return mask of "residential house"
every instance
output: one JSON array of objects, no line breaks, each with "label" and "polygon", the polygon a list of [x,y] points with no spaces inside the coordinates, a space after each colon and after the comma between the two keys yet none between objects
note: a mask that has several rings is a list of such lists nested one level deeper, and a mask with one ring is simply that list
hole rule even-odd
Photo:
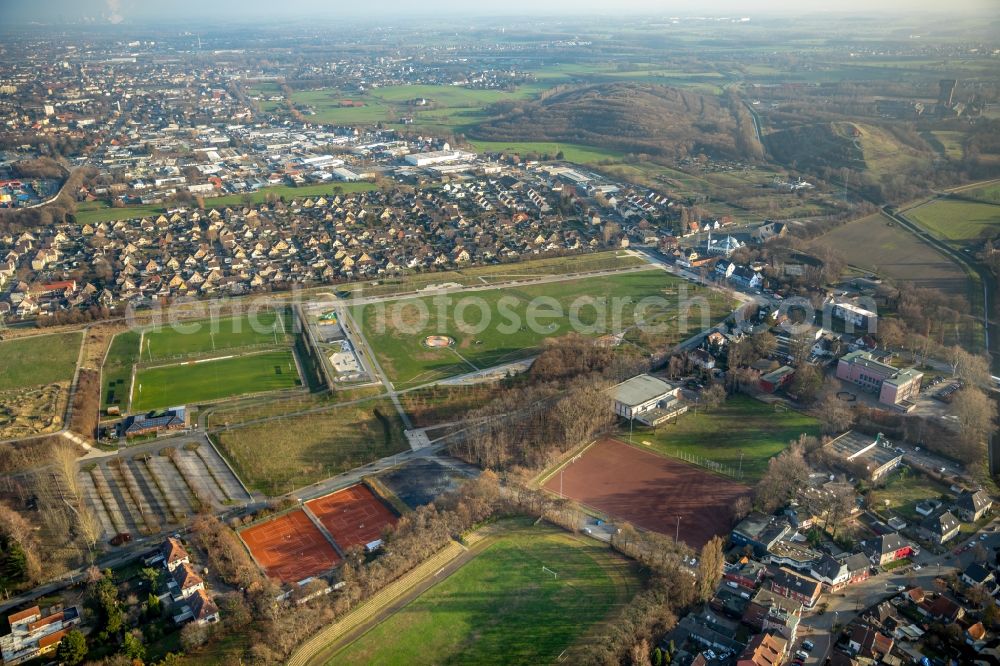
[{"label": "residential house", "polygon": [[960,518],[965,522],[976,522],[990,511],[992,507],[992,499],[984,490],[980,489],[975,491],[965,491],[960,494],[955,501],[953,507]]},{"label": "residential house", "polygon": [[988,586],[992,587],[995,582],[995,576],[993,572],[980,564],[976,563],[972,563],[962,572],[961,577],[962,582],[969,586]]},{"label": "residential house", "polygon": [[939,510],[921,521],[920,526],[921,533],[929,540],[942,545],[959,534],[961,523],[949,510],[941,511]]},{"label": "residential house", "polygon": [[737,660],[737,666],[780,666],[784,659],[789,642],[775,634],[766,633],[756,635],[746,647]]},{"label": "residential house", "polygon": [[13,613],[8,618],[10,633],[0,638],[0,651],[4,664],[19,664],[51,654],[56,650],[61,639],[75,626],[80,624],[81,618],[78,607],[55,610],[43,617],[38,605],[22,611]]},{"label": "residential house", "polygon": [[754,595],[744,610],[742,622],[757,632],[777,632],[790,642],[794,642],[797,636],[797,632],[801,619],[803,605],[798,601],[775,593],[767,589],[761,588]]},{"label": "residential house", "polygon": [[189,598],[199,590],[203,590],[205,586],[203,580],[194,569],[190,563],[183,563],[172,572],[172,580],[167,583],[173,592],[173,596],[176,601]]},{"label": "residential house", "polygon": [[874,565],[881,566],[902,559],[908,558],[915,554],[913,546],[902,538],[898,533],[893,532],[862,541],[860,545],[863,552]]},{"label": "residential house", "polygon": [[862,664],[876,664],[891,653],[894,643],[893,638],[885,634],[876,627],[867,622],[857,622],[851,624],[848,633],[848,649],[858,660]]},{"label": "residential house", "polygon": [[211,624],[219,621],[219,609],[205,589],[201,588],[196,590],[190,598],[188,603],[191,610],[194,621],[199,624]]},{"label": "residential house", "polygon": [[852,584],[864,581],[869,577],[871,563],[864,553],[855,553],[843,558],[835,558],[829,555],[825,555],[810,568],[809,574],[823,584],[827,591],[836,591]]},{"label": "residential house", "polygon": [[164,566],[169,572],[173,573],[176,568],[184,564],[190,564],[190,559],[189,554],[183,546],[178,538],[171,536],[166,539],[159,549],[162,556]]},{"label": "residential house", "polygon": [[776,593],[802,603],[806,608],[812,608],[821,596],[822,586],[819,581],[795,573],[785,568],[780,568],[774,571],[770,583],[770,589]]}]

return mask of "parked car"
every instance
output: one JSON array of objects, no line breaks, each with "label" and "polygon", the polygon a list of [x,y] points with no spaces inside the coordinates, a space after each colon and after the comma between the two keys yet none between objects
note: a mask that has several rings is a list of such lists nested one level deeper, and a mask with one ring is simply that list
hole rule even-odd
[{"label": "parked car", "polygon": [[807,652],[811,652],[814,648],[815,647],[812,641],[807,640],[802,642],[802,649]]}]

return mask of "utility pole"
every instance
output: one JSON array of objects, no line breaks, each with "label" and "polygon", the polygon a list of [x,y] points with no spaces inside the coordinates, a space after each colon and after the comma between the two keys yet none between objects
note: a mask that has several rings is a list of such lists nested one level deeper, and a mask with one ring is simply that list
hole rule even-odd
[{"label": "utility pole", "polygon": [[675,534],[675,542],[679,542],[679,529],[681,518],[678,514],[677,518]]},{"label": "utility pole", "polygon": [[744,452],[741,448],[740,453],[739,470],[738,475],[741,480],[742,478],[742,465],[744,453]]}]

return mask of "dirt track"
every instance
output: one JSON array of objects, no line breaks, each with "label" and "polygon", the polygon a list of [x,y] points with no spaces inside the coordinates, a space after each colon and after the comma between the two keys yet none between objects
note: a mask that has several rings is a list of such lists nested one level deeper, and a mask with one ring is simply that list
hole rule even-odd
[{"label": "dirt track", "polygon": [[639,449],[616,440],[606,439],[591,446],[580,458],[552,476],[545,484],[546,490],[564,495],[611,516],[629,521],[637,526],[674,537],[677,532],[677,520],[680,516],[679,537],[693,548],[699,548],[713,536],[727,534],[731,528],[732,506],[737,498],[750,492],[748,487],[684,463]]}]

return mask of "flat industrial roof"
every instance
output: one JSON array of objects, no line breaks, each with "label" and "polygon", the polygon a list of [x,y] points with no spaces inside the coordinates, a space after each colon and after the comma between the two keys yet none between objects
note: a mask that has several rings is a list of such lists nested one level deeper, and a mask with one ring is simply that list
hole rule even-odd
[{"label": "flat industrial roof", "polygon": [[631,406],[638,405],[663,396],[674,389],[668,382],[649,375],[643,374],[629,379],[611,388],[614,399],[623,404]]}]

